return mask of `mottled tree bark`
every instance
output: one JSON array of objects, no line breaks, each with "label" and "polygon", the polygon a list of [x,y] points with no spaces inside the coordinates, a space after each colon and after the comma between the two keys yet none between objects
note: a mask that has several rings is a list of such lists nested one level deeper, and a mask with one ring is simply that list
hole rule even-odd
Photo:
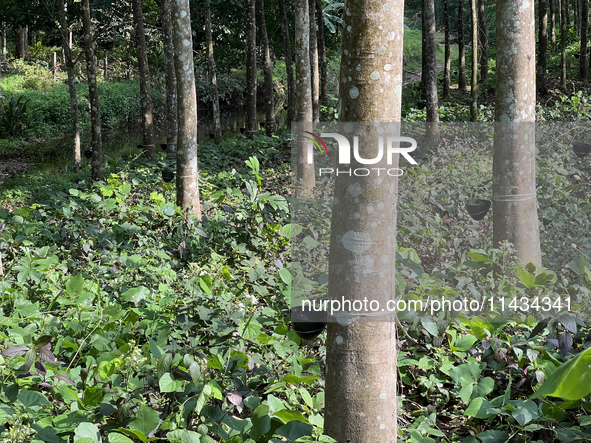
[{"label": "mottled tree bark", "polygon": [[189,0],[172,0],[172,20],[174,35],[175,59],[174,61],[177,85],[178,109],[177,172],[176,176],[177,194],[177,204],[191,215],[201,218],[201,211],[198,178],[199,177],[197,155],[197,101],[195,85],[192,34],[190,15]]},{"label": "mottled tree bark", "polygon": [[478,37],[479,45],[481,49],[480,60],[480,80],[482,84],[488,82],[488,43],[487,28],[485,12],[485,5],[484,0],[478,0]]},{"label": "mottled tree bark", "polygon": [[319,67],[317,37],[315,14],[316,7],[315,0],[309,0],[309,14],[310,36],[310,53],[311,75],[312,99],[313,121],[314,125],[318,123],[320,114],[319,99],[319,90],[320,86]]},{"label": "mottled tree bark", "polygon": [[213,47],[213,41],[211,27],[211,15],[210,0],[206,0],[205,13],[206,34],[208,62],[210,79],[211,79],[213,116],[214,124],[214,140],[216,144],[221,143],[222,139],[221,118],[217,80],[216,68]]},{"label": "mottled tree bark", "polygon": [[588,26],[589,4],[589,0],[579,0],[581,6],[580,25],[580,32],[581,38],[579,63],[580,61],[579,79],[583,81],[587,81],[587,73],[588,69],[587,56],[587,40]]},{"label": "mottled tree bark", "polygon": [[437,122],[439,121],[438,108],[437,81],[437,62],[435,4],[434,0],[423,0],[422,5],[423,20],[425,32],[423,36],[423,48],[425,65],[423,82],[425,87],[426,103],[427,137],[432,140],[439,138],[439,128]]},{"label": "mottled tree bark", "polygon": [[472,32],[472,55],[471,100],[471,104],[470,108],[471,114],[471,122],[477,122],[478,112],[478,94],[477,96],[478,84],[477,80],[478,74],[478,11],[477,0],[471,0],[471,10]]},{"label": "mottled tree bark", "polygon": [[147,49],[145,39],[145,34],[143,21],[142,0],[132,0],[133,13],[136,47],[140,79],[140,102],[143,119],[142,132],[144,154],[149,160],[154,161],[156,156],[154,140],[153,107],[151,95],[151,82],[147,56]]},{"label": "mottled tree bark", "polygon": [[246,87],[245,91],[246,97],[246,134],[250,139],[258,131],[257,122],[257,77],[256,54],[256,0],[245,0],[246,39]]},{"label": "mottled tree bark", "polygon": [[566,90],[566,80],[567,76],[566,63],[566,27],[567,9],[568,0],[559,0],[562,11],[560,19],[560,31],[561,37],[560,41],[561,47],[561,68],[560,85],[561,89]]},{"label": "mottled tree bark", "polygon": [[92,142],[92,170],[91,175],[93,180],[97,181],[103,179],[102,164],[102,146],[101,121],[98,88],[96,74],[96,64],[94,46],[92,35],[89,0],[82,0],[82,8],[85,55],[86,57],[86,68],[88,80],[90,104]]},{"label": "mottled tree bark", "polygon": [[318,28],[318,47],[320,71],[320,104],[327,104],[328,100],[328,78],[326,54],[325,34],[322,5],[322,0],[316,0],[316,8]]},{"label": "mottled tree bark", "polygon": [[281,18],[281,24],[283,37],[285,56],[285,60],[287,76],[287,87],[288,91],[287,98],[287,124],[290,128],[291,123],[295,121],[296,110],[295,101],[295,90],[293,70],[293,63],[290,38],[289,35],[289,29],[284,0],[278,0],[278,2]]},{"label": "mottled tree bark", "polygon": [[267,136],[271,136],[275,131],[275,116],[273,90],[273,79],[269,43],[267,35],[264,0],[257,0],[257,6],[258,14],[257,19],[260,37],[260,45],[263,56],[264,87],[265,95],[265,106],[264,106],[266,118],[265,125],[265,131]]},{"label": "mottled tree bark", "polygon": [[81,159],[80,138],[80,129],[77,93],[75,82],[74,65],[69,45],[69,29],[67,25],[66,14],[66,9],[64,0],[58,0],[58,10],[60,27],[59,27],[67,74],[67,80],[69,89],[70,103],[70,108],[72,123],[73,147],[73,167],[75,172],[79,172]]},{"label": "mottled tree bark", "polygon": [[577,35],[580,35],[580,1],[578,0],[573,0],[573,14],[574,28]]},{"label": "mottled tree bark", "polygon": [[447,101],[450,97],[450,79],[451,57],[451,42],[450,33],[449,10],[449,0],[444,0],[444,22],[445,44],[444,67],[443,90],[443,99]]},{"label": "mottled tree bark", "polygon": [[467,91],[467,78],[466,74],[465,51],[464,28],[463,12],[464,0],[458,0],[457,21],[458,42],[459,58],[459,68],[458,89],[461,91]]},{"label": "mottled tree bark", "polygon": [[534,4],[525,0],[499,0],[497,4],[496,24],[497,34],[497,60],[496,93],[493,169],[493,238],[495,247],[499,247],[504,240],[513,244],[517,257],[525,263],[531,262],[541,264],[535,176],[535,116],[536,98],[535,75],[535,33]]},{"label": "mottled tree bark", "polygon": [[174,60],[174,45],[171,6],[171,0],[162,0],[162,21],[166,79],[166,126],[167,154],[172,157],[176,155],[178,125],[177,114],[177,103],[176,78]]},{"label": "mottled tree bark", "polygon": [[[392,443],[397,441],[396,358],[396,325],[392,315],[377,318],[349,316],[344,312],[342,321],[331,321],[328,326],[327,346],[325,432],[339,442],[369,442]],[[331,223],[328,296],[332,299],[361,300],[365,298],[377,301],[382,307],[395,297],[395,265],[398,177],[360,177],[340,175],[336,178],[334,202]],[[341,107],[340,122],[392,122],[396,125],[401,119],[401,106],[404,2],[396,0],[387,3],[370,0],[347,0],[345,7],[340,77]],[[377,136],[368,130],[368,142],[360,144],[361,158],[376,158]],[[398,167],[398,159],[394,158],[392,167]]]},{"label": "mottled tree bark", "polygon": [[564,3],[565,19],[566,27],[569,28],[570,26],[570,11],[569,4],[570,0],[562,0]]},{"label": "mottled tree bark", "polygon": [[[295,88],[296,98],[296,115],[297,121],[306,131],[313,131],[312,94],[309,45],[310,43],[310,26],[309,21],[308,0],[295,0],[295,56],[296,78]],[[297,142],[297,173],[296,177],[298,184],[298,193],[305,195],[311,192],[315,185],[315,172],[314,165],[307,162],[307,141],[301,136]]]}]

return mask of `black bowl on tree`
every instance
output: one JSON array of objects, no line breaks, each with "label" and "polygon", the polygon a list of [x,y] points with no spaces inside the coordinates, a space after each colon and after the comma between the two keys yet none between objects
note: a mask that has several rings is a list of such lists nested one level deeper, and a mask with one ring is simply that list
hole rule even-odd
[{"label": "black bowl on tree", "polygon": [[160,146],[162,151],[166,151],[167,149],[167,143],[161,143]]},{"label": "black bowl on tree", "polygon": [[327,312],[323,310],[319,311],[315,311],[310,307],[303,310],[303,306],[295,306],[290,311],[293,329],[301,339],[312,340],[322,333],[326,327],[327,321]]},{"label": "black bowl on tree", "polygon": [[137,144],[137,149],[143,149],[143,144]]},{"label": "black bowl on tree", "polygon": [[591,151],[591,144],[589,144],[581,142],[574,142],[572,143],[573,147],[573,151],[579,158],[583,158],[587,156]]},{"label": "black bowl on tree", "polygon": [[475,220],[481,220],[485,217],[489,210],[491,206],[491,200],[474,199],[470,199],[466,204],[466,208],[471,218]]},{"label": "black bowl on tree", "polygon": [[166,183],[171,182],[174,178],[175,175],[174,172],[169,169],[163,169],[162,172],[162,178]]},{"label": "black bowl on tree", "polygon": [[84,152],[84,156],[88,159],[90,159],[92,156],[92,150],[85,150]]},{"label": "black bowl on tree", "polygon": [[243,134],[245,133],[245,128],[243,127],[240,128],[240,133]]}]

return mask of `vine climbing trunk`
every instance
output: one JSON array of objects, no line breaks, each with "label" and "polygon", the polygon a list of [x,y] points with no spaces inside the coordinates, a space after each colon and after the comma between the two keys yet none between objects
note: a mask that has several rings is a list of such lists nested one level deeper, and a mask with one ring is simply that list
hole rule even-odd
[{"label": "vine climbing trunk", "polygon": [[478,116],[478,42],[478,11],[477,0],[471,0],[471,10],[472,32],[472,46],[471,93],[471,103],[470,110],[472,122],[477,122]]},{"label": "vine climbing trunk", "polygon": [[201,218],[201,210],[198,180],[199,176],[197,156],[197,101],[195,85],[192,36],[189,0],[172,0],[172,20],[174,36],[175,57],[174,61],[177,85],[178,109],[177,172],[176,176],[177,194],[177,204],[191,215]]},{"label": "vine climbing trunk", "polygon": [[488,42],[485,5],[484,0],[478,0],[478,37],[479,45],[481,49],[480,60],[480,80],[482,84],[488,82]]},{"label": "vine climbing trunk", "polygon": [[326,52],[325,33],[322,6],[322,0],[316,0],[316,8],[318,28],[318,50],[320,70],[320,104],[326,105],[328,101],[328,78],[327,65]]},{"label": "vine climbing trunk", "polygon": [[580,0],[580,12],[581,10],[580,19],[580,54],[579,61],[580,65],[579,74],[579,79],[586,82],[587,80],[588,65],[587,60],[587,42],[589,7],[589,0]]},{"label": "vine climbing trunk", "polygon": [[497,37],[496,47],[497,65],[504,68],[496,73],[495,120],[493,161],[493,241],[496,248],[506,241],[512,244],[517,257],[524,263],[532,262],[541,266],[541,258],[537,209],[535,170],[535,122],[536,96],[535,73],[535,19],[533,2],[509,0],[498,0],[497,5],[496,21]]},{"label": "vine climbing trunk", "polygon": [[153,105],[151,95],[151,81],[147,55],[142,6],[142,0],[132,0],[132,5],[137,57],[140,77],[140,102],[143,121],[142,130],[142,134],[144,154],[148,160],[154,161],[156,156],[153,116]]},{"label": "vine climbing trunk", "polygon": [[250,139],[258,132],[257,122],[257,76],[256,53],[256,0],[245,0],[246,39],[246,130],[246,134]]},{"label": "vine climbing trunk", "polygon": [[161,16],[163,32],[163,40],[165,63],[166,101],[165,107],[166,111],[166,132],[167,154],[172,157],[176,156],[177,135],[178,131],[177,106],[176,78],[174,60],[174,47],[171,6],[171,0],[162,0],[162,16]]},{"label": "vine climbing trunk", "polygon": [[211,11],[210,0],[206,0],[205,11],[206,36],[207,44],[207,51],[209,74],[211,83],[212,101],[214,128],[214,140],[216,144],[221,143],[222,139],[221,118],[217,80],[216,66],[215,62],[211,24]]},{"label": "vine climbing trunk", "polygon": [[102,145],[101,122],[98,88],[96,73],[96,63],[93,36],[92,37],[90,6],[89,0],[82,0],[83,37],[86,60],[86,69],[88,81],[90,105],[92,143],[92,165],[91,176],[93,180],[98,181],[103,179],[102,164]]},{"label": "vine climbing trunk", "polygon": [[547,87],[546,73],[547,69],[547,55],[548,37],[547,32],[548,26],[547,0],[539,0],[538,5],[538,23],[539,25],[538,36],[537,70],[536,75],[537,89],[538,93],[545,96],[548,92]]},{"label": "vine climbing trunk", "polygon": [[562,12],[560,18],[560,34],[561,56],[561,67],[560,86],[563,91],[566,89],[566,80],[567,76],[566,63],[566,25],[567,9],[568,0],[559,0],[561,3]]},{"label": "vine climbing trunk", "polygon": [[266,118],[265,125],[265,131],[267,136],[271,136],[275,131],[275,116],[273,90],[273,81],[270,51],[265,18],[265,11],[264,0],[257,0],[257,6],[258,14],[257,19],[259,30],[261,51],[263,56],[264,88],[265,94],[265,106],[264,106]]},{"label": "vine climbing trunk", "polygon": [[[357,316],[339,311],[339,321],[331,321],[328,326],[327,346],[325,433],[339,442],[369,442],[392,443],[397,441],[396,344],[396,326],[391,314],[372,319],[366,311]],[[354,301],[374,300],[383,306],[394,299],[398,178],[394,177],[361,177],[341,175],[336,177],[331,225],[328,297]],[[401,118],[401,106],[404,4],[402,0],[395,0],[385,3],[372,0],[347,0],[345,7],[340,77],[341,104],[340,123],[359,122],[366,128],[383,121],[382,131],[398,128]],[[375,158],[378,131],[367,129],[368,142],[359,145],[360,158]],[[399,159],[395,156],[392,167],[397,167]]]}]

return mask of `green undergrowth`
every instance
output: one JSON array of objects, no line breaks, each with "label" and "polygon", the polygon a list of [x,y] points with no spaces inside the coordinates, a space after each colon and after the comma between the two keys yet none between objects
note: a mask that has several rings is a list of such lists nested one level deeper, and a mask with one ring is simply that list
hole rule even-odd
[{"label": "green undergrowth", "polygon": [[[325,334],[313,343],[302,343],[290,325],[288,310],[290,297],[289,244],[291,236],[310,236],[310,228],[292,229],[289,207],[289,152],[281,146],[285,138],[257,135],[252,142],[241,136],[199,146],[200,185],[203,216],[199,222],[176,206],[174,184],[161,181],[161,169],[172,165],[162,153],[154,164],[139,158],[106,158],[104,182],[91,183],[87,164],[80,174],[44,174],[35,171],[7,180],[0,189],[0,250],[3,266],[0,321],[0,432],[6,441],[84,442],[291,442],[334,441],[323,435]],[[538,130],[538,196],[544,268],[515,263],[510,244],[493,250],[491,214],[480,221],[470,220],[464,205],[469,198],[490,198],[492,132],[462,133],[461,129],[442,126],[443,142],[417,153],[419,165],[406,168],[399,182],[397,292],[407,299],[455,298],[467,293],[482,300],[506,298],[508,310],[468,317],[447,312],[400,312],[398,372],[400,391],[400,432],[402,442],[506,442],[585,441],[591,438],[587,389],[578,400],[571,398],[583,376],[565,380],[563,368],[582,371],[589,334],[586,324],[591,282],[591,212],[589,163],[574,156],[569,141],[584,129],[546,126]],[[522,310],[522,297],[539,300],[540,312]],[[540,393],[557,395],[531,399],[546,380]],[[493,277],[494,265],[502,270],[503,278]]]}]

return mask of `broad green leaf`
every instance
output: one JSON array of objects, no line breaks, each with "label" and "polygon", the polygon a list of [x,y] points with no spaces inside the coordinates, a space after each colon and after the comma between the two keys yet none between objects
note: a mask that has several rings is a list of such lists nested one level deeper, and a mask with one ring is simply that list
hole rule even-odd
[{"label": "broad green leaf", "polygon": [[299,377],[293,374],[287,374],[280,380],[290,384],[297,385],[301,383],[305,383],[309,385],[315,380],[316,380],[320,377],[316,376],[299,376]]},{"label": "broad green leaf", "polygon": [[240,324],[238,331],[239,335],[246,340],[251,340],[249,341],[255,340],[259,333],[261,329],[261,325],[255,320],[249,320],[251,321]]},{"label": "broad green leaf", "polygon": [[166,436],[169,442],[174,443],[201,443],[201,435],[194,431],[177,429],[173,431],[168,432]]},{"label": "broad green leaf", "polygon": [[522,399],[518,401],[511,401],[510,403],[517,408],[511,413],[514,419],[518,422],[520,426],[524,426],[531,421],[536,419],[540,417],[538,407],[533,401],[529,400],[524,402]]},{"label": "broad green leaf", "polygon": [[278,411],[274,412],[274,415],[280,419],[285,423],[295,421],[299,421],[304,423],[308,423],[308,420],[298,411],[292,411],[285,409]]},{"label": "broad green leaf", "polygon": [[108,439],[109,443],[133,443],[133,440],[122,434],[117,432],[110,432],[108,436]]},{"label": "broad green leaf", "polygon": [[151,432],[158,428],[159,422],[159,417],[158,413],[146,405],[142,405],[139,409],[134,419],[130,422],[129,427],[132,431],[133,430],[140,432],[149,437]]},{"label": "broad green leaf", "polygon": [[45,395],[37,391],[29,390],[19,391],[17,399],[26,407],[24,408],[29,408],[37,406],[50,406],[50,402]]},{"label": "broad green leaf", "polygon": [[161,392],[164,393],[176,392],[182,388],[182,382],[178,380],[174,379],[174,377],[169,373],[165,373],[159,380],[159,387]]},{"label": "broad green leaf", "polygon": [[546,395],[564,398],[568,400],[578,400],[585,397],[591,393],[591,372],[588,367],[591,367],[591,349],[590,347],[557,368],[553,373],[548,375],[544,383],[529,399],[534,399]]},{"label": "broad green leaf", "polygon": [[479,397],[484,397],[493,391],[494,387],[494,380],[490,377],[486,377],[479,380],[473,391],[472,398]]},{"label": "broad green leaf", "polygon": [[199,276],[199,286],[204,293],[208,295],[211,295],[212,291],[212,279],[210,275],[206,274]]},{"label": "broad green leaf", "polygon": [[482,441],[482,443],[504,443],[508,442],[509,438],[509,434],[505,431],[495,430],[487,430],[477,435]]},{"label": "broad green leaf", "polygon": [[86,405],[91,406],[98,406],[102,401],[104,397],[103,390],[102,388],[91,387],[87,387],[84,392],[83,400]]},{"label": "broad green leaf", "polygon": [[150,295],[150,291],[147,287],[143,286],[138,287],[129,289],[120,295],[122,300],[135,303],[137,304],[139,301],[144,300]]},{"label": "broad green leaf", "polygon": [[418,431],[414,430],[413,430],[411,431],[410,432],[410,443],[436,443],[435,440],[430,437],[424,436]]},{"label": "broad green leaf", "polygon": [[102,441],[99,430],[97,426],[91,423],[87,422],[82,422],[76,427],[74,435],[74,442],[79,441],[84,439],[88,439],[95,443],[99,443]]},{"label": "broad green leaf", "polygon": [[477,337],[470,335],[461,335],[455,340],[450,344],[450,351],[459,351],[464,352],[468,350],[473,347],[474,343],[477,341]]},{"label": "broad green leaf", "polygon": [[524,269],[517,269],[516,273],[519,279],[528,289],[534,287],[535,283],[535,276]]},{"label": "broad green leaf", "polygon": [[481,397],[475,397],[470,403],[469,407],[464,411],[465,415],[481,419],[485,419],[497,414],[489,413],[486,411],[493,406],[487,400]]},{"label": "broad green leaf", "polygon": [[66,290],[67,294],[74,298],[76,298],[81,295],[84,284],[84,280],[82,275],[78,274],[78,275],[71,277],[66,284]]},{"label": "broad green leaf", "polygon": [[101,380],[105,381],[109,379],[114,372],[123,367],[125,363],[123,359],[117,357],[110,361],[104,361],[100,362],[98,367],[99,373]]},{"label": "broad green leaf", "polygon": [[290,271],[286,268],[281,268],[278,273],[281,279],[286,285],[290,285],[291,283],[291,275]]},{"label": "broad green leaf", "polygon": [[309,424],[304,423],[300,421],[290,421],[290,422],[280,427],[275,433],[286,438],[288,441],[292,441],[296,440],[301,437],[312,434],[313,426]]}]

